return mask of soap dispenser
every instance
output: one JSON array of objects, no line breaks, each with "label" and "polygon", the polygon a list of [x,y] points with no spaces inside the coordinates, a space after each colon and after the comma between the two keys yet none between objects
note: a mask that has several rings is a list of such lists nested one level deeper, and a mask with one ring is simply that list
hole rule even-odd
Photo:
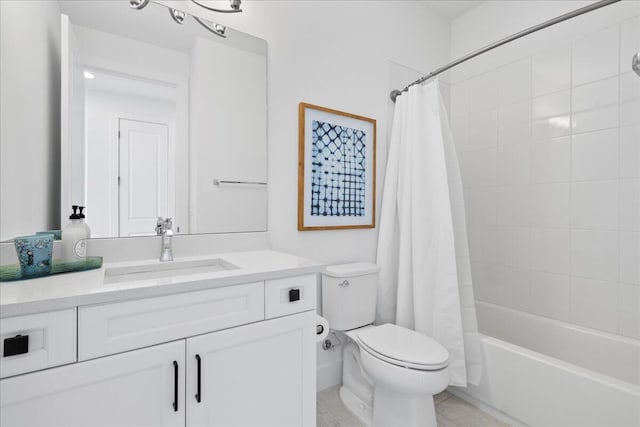
[{"label": "soap dispenser", "polygon": [[62,255],[63,259],[86,258],[86,239],[88,239],[90,235],[90,230],[84,220],[85,216],[82,212],[84,208],[76,205],[72,206],[73,212],[69,217],[70,221],[63,230],[62,237]]}]

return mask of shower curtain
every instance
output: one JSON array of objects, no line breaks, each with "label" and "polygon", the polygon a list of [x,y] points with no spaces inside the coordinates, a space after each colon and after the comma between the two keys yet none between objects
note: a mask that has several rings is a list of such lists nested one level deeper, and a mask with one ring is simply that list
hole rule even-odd
[{"label": "shower curtain", "polygon": [[441,97],[438,80],[424,85],[416,85],[397,98],[395,109],[383,194],[377,256],[377,263],[381,267],[377,302],[377,323],[395,323],[432,337],[449,351],[450,385],[466,386],[467,382],[477,385],[481,374],[481,357],[469,261],[461,178],[446,112]]}]

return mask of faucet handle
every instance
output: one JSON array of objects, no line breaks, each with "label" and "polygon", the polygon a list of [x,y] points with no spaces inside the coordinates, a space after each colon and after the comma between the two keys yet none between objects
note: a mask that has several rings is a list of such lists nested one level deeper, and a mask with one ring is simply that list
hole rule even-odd
[{"label": "faucet handle", "polygon": [[155,229],[158,235],[159,235],[168,231],[171,231],[171,235],[172,233],[172,218],[166,218],[158,217],[157,223]]}]

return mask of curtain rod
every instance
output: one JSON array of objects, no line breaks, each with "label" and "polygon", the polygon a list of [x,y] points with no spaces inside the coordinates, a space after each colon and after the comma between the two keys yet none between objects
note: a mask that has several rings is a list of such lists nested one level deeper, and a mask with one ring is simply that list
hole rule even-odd
[{"label": "curtain rod", "polygon": [[559,16],[514,34],[484,47],[468,54],[433,71],[427,75],[409,84],[403,90],[393,90],[390,94],[391,100],[395,103],[397,97],[408,90],[412,86],[423,83],[437,75],[469,60],[477,56],[510,42],[561,22],[617,2],[621,0],[602,0]]}]

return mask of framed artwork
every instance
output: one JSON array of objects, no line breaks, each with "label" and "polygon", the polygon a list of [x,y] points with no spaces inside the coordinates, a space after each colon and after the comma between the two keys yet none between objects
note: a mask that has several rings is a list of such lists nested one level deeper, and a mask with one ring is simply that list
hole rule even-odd
[{"label": "framed artwork", "polygon": [[373,119],[305,103],[299,103],[299,150],[298,173],[298,231],[315,230],[370,228],[375,228],[376,144],[376,121]]}]

